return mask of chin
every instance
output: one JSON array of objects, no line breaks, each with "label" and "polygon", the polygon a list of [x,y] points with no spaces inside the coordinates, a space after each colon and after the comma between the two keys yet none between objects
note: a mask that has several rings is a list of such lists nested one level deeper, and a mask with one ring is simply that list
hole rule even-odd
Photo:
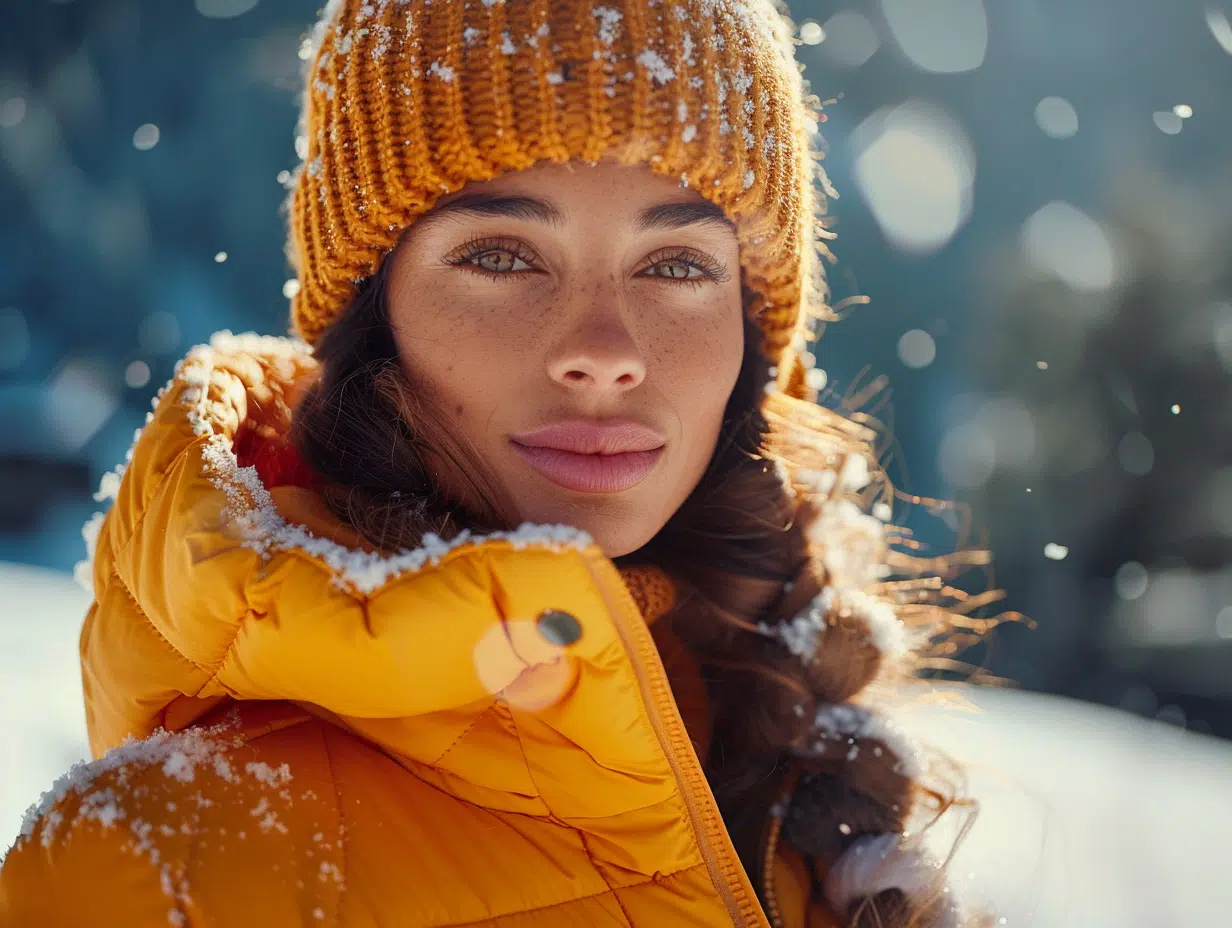
[{"label": "chin", "polygon": [[608,558],[616,558],[632,552],[643,546],[654,536],[661,526],[657,524],[652,525],[631,517],[628,512],[607,512],[576,503],[571,505],[562,501],[552,501],[547,504],[520,506],[520,520],[540,524],[563,524],[587,532]]},{"label": "chin", "polygon": [[654,534],[648,527],[630,526],[626,520],[620,520],[624,523],[612,525],[612,520],[606,517],[590,518],[575,516],[571,523],[567,519],[554,521],[563,521],[588,533],[608,558],[614,559],[635,551],[647,543]]},{"label": "chin", "polygon": [[650,538],[640,538],[634,541],[629,541],[621,537],[611,542],[591,533],[607,558],[614,559],[632,553],[643,546]]}]

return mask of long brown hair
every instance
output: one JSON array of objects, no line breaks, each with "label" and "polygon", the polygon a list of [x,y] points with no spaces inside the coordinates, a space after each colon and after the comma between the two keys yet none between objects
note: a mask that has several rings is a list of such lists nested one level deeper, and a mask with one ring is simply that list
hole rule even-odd
[{"label": "long brown hair", "polygon": [[[705,770],[737,850],[760,894],[769,820],[781,822],[781,837],[809,859],[830,863],[861,837],[902,834],[922,809],[933,817],[954,803],[951,789],[926,786],[888,726],[866,724],[843,732],[839,749],[818,735],[817,719],[827,710],[868,712],[848,704],[878,684],[910,675],[928,653],[952,651],[954,614],[937,604],[935,580],[885,582],[922,647],[898,657],[879,647],[864,611],[837,606],[825,616],[824,644],[805,659],[784,645],[784,631],[834,579],[809,534],[824,506],[844,492],[838,478],[827,493],[818,493],[806,475],[838,471],[852,458],[862,458],[875,477],[858,502],[893,496],[869,452],[871,432],[866,424],[803,401],[764,394],[772,375],[756,320],[746,310],[744,362],[727,406],[719,440],[700,483],[650,542],[615,562],[622,567],[648,563],[664,570],[677,585],[677,603],[663,619],[702,663],[713,710],[713,733]],[[328,505],[380,549],[414,548],[428,531],[448,540],[462,530],[485,531],[514,528],[511,505],[478,456],[433,407],[430,388],[402,367],[386,311],[387,261],[359,287],[351,305],[316,345],[321,374],[295,411],[291,437],[301,454],[323,479]],[[854,926],[934,925],[945,899],[913,900],[890,888],[853,902],[839,917]],[[901,571],[938,566],[901,552],[883,551],[882,560]],[[467,488],[465,509],[443,487],[460,482]],[[784,809],[783,784],[788,777],[796,787]],[[757,305],[746,285],[744,307]]]}]

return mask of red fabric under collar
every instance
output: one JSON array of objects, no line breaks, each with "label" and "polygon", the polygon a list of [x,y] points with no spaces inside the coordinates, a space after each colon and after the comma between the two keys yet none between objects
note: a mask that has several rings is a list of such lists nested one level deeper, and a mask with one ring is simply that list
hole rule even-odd
[{"label": "red fabric under collar", "polygon": [[280,439],[266,439],[250,428],[245,428],[235,437],[234,450],[240,467],[254,466],[266,489],[287,485],[309,487],[317,485],[320,478],[303,459],[292,444]]}]

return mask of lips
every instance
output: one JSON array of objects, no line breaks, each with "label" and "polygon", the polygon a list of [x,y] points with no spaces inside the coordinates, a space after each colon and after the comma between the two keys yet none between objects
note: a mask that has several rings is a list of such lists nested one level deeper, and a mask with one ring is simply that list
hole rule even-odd
[{"label": "lips", "polygon": [[663,452],[666,440],[658,431],[639,421],[625,418],[596,421],[578,419],[558,421],[530,431],[509,436],[513,447],[523,459],[542,475],[567,489],[591,493],[614,493],[629,489],[644,480],[654,468]]},{"label": "lips", "polygon": [[513,447],[531,467],[558,485],[577,492],[598,493],[615,493],[629,489],[643,481],[655,467],[664,450],[662,446],[651,450],[608,454],[583,454],[556,448],[527,446],[513,440]]}]

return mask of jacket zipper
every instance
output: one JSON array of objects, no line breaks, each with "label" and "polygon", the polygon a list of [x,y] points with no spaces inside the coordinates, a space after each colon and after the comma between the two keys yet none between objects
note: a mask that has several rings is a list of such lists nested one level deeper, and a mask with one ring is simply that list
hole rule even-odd
[{"label": "jacket zipper", "polygon": [[772,928],[785,928],[785,924],[778,904],[774,873],[774,867],[783,820],[787,807],[799,778],[799,771],[793,766],[782,780],[771,807],[760,850],[762,896],[765,901],[766,913]]},{"label": "jacket zipper", "polygon": [[682,794],[698,844],[712,882],[720,894],[735,926],[765,928],[770,926],[735,850],[671,694],[670,685],[653,639],[635,603],[620,578],[613,563],[603,555],[588,552],[583,559],[597,587],[604,596],[626,650],[634,657],[633,663],[642,697],[651,708],[650,719],[677,781],[683,785]]}]

